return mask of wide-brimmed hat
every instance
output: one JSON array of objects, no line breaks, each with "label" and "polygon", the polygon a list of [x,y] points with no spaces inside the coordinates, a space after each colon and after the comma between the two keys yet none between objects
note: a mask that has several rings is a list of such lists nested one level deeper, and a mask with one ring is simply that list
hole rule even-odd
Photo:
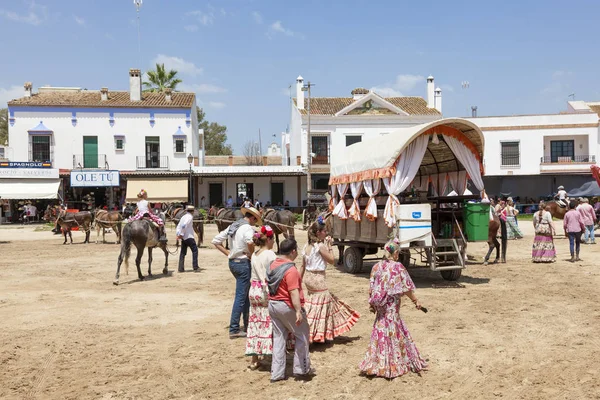
[{"label": "wide-brimmed hat", "polygon": [[242,207],[241,210],[242,214],[250,213],[251,214],[256,218],[257,218],[257,223],[258,225],[262,225],[263,224],[261,214],[255,207],[251,207],[245,208],[247,207]]},{"label": "wide-brimmed hat", "polygon": [[563,187],[562,185],[558,187],[558,190],[564,190],[564,185]]},{"label": "wide-brimmed hat", "polygon": [[191,205],[187,205],[186,207],[186,211],[195,211],[195,207],[194,206],[190,204]]}]

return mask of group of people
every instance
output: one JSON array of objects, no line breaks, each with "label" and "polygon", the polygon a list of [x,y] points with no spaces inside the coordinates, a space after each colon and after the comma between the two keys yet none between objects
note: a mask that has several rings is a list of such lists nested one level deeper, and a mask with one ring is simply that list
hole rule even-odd
[{"label": "group of people", "polygon": [[[237,203],[230,194],[226,201],[225,207],[231,209],[235,206],[239,206],[244,208],[248,208],[253,207],[260,211],[264,207],[272,207],[271,201],[267,201],[265,204],[258,198],[254,199],[254,201],[247,197],[238,197]],[[285,209],[289,209],[290,205],[289,201],[287,200],[282,204],[277,204],[278,207],[284,207]]]},{"label": "group of people", "polygon": [[[216,236],[212,242],[218,250],[228,257],[229,268],[236,281],[235,295],[230,319],[229,334],[230,339],[245,338],[245,354],[251,358],[249,369],[257,370],[266,356],[271,356],[271,383],[286,379],[286,349],[294,349],[293,374],[300,379],[311,377],[317,371],[311,366],[309,344],[330,341],[352,329],[360,317],[359,313],[330,292],[326,280],[327,265],[334,263],[332,241],[321,218],[309,228],[307,243],[300,252],[297,243],[292,237],[281,242],[279,256],[273,252],[274,232],[269,226],[262,226],[261,213],[254,207],[242,207],[244,218],[235,222]],[[369,349],[359,367],[364,374],[392,378],[410,371],[419,372],[427,365],[419,354],[406,327],[398,314],[401,296],[405,295],[412,300],[417,308],[421,306],[414,294],[414,285],[402,264],[398,262],[399,242],[390,241],[386,246],[386,259],[373,268],[370,283],[370,306],[376,317]],[[297,266],[295,260],[301,255],[301,266]],[[229,251],[223,244],[227,240],[230,247]],[[257,232],[254,228],[255,224],[261,226]],[[303,284],[308,292],[305,296]]]}]

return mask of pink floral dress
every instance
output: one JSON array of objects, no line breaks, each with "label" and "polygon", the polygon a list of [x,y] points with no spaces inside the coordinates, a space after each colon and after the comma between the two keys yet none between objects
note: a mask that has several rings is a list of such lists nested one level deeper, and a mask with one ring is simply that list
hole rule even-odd
[{"label": "pink floral dress", "polygon": [[372,270],[370,280],[370,297],[369,302],[376,312],[376,316],[371,336],[369,347],[363,360],[359,365],[360,370],[367,375],[374,375],[387,378],[393,378],[403,375],[409,371],[418,372],[426,368],[427,364],[418,351],[407,328],[399,314],[402,295],[416,288],[405,268],[398,262],[385,260],[376,264]]}]

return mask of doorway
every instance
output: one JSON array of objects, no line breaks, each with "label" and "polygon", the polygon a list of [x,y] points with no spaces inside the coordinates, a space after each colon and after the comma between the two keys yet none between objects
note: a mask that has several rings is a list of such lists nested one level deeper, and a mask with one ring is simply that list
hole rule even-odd
[{"label": "doorway", "polygon": [[271,182],[271,204],[275,206],[282,206],[284,203],[284,186],[283,182]]},{"label": "doorway", "polygon": [[160,168],[160,137],[155,137],[147,136],[145,141],[146,147],[146,168]]},{"label": "doorway", "polygon": [[240,207],[246,197],[253,203],[254,199],[253,187],[253,183],[238,183],[236,186],[237,190],[237,194],[236,192],[238,205]]},{"label": "doorway", "polygon": [[97,136],[83,136],[83,168],[98,168],[98,140]]},{"label": "doorway", "polygon": [[223,184],[221,183],[209,183],[209,206],[223,207]]}]

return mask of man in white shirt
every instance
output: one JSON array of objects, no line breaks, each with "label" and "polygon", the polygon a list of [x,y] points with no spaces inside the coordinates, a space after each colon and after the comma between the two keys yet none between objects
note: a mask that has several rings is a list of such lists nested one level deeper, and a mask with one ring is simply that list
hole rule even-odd
[{"label": "man in white shirt", "polygon": [[[246,336],[245,329],[248,325],[249,303],[248,294],[250,286],[251,270],[251,265],[250,260],[254,251],[253,237],[255,233],[253,226],[257,224],[262,225],[261,213],[253,207],[240,209],[245,218],[236,221],[227,228],[219,233],[211,242],[221,252],[228,257],[230,270],[236,281],[236,288],[234,302],[231,315],[229,331],[230,339],[232,339]],[[231,249],[227,250],[223,245],[226,239],[229,239]],[[244,329],[240,329],[240,317],[243,315]]]},{"label": "man in white shirt", "polygon": [[178,268],[178,272],[184,272],[184,262],[188,247],[192,250],[192,263],[194,271],[199,271],[198,260],[198,248],[195,240],[193,226],[193,215],[195,210],[193,205],[188,205],[186,208],[187,213],[180,219],[176,229],[176,233],[177,239],[182,241],[182,244]]}]

